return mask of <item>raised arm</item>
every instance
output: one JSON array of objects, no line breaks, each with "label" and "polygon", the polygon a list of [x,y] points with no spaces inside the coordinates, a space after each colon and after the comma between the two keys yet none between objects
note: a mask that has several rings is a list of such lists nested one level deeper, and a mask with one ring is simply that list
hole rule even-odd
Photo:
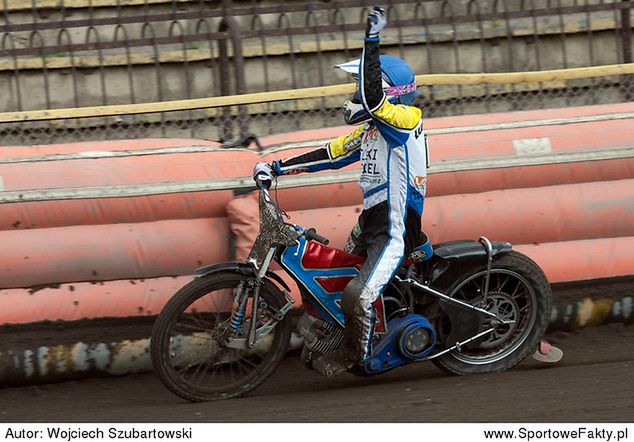
[{"label": "raised arm", "polygon": [[[366,33],[359,71],[359,93],[362,104],[366,110],[376,121],[397,129],[411,130],[416,127],[422,116],[421,110],[415,107],[402,104],[390,103],[383,87],[391,88],[389,84],[384,84],[384,77],[390,74],[385,72],[386,67],[382,67],[382,62],[380,56],[380,42],[379,33],[387,24],[386,12],[381,8],[375,7],[368,17]],[[411,85],[391,86],[397,88],[406,88]],[[413,77],[411,87],[415,88],[415,83]],[[377,128],[382,129],[380,123]]]},{"label": "raised arm", "polygon": [[363,107],[370,113],[375,112],[385,100],[386,96],[383,90],[382,73],[380,62],[379,33],[387,24],[387,17],[384,9],[376,6],[373,11],[368,15],[365,39],[364,44],[359,71],[359,94]]}]

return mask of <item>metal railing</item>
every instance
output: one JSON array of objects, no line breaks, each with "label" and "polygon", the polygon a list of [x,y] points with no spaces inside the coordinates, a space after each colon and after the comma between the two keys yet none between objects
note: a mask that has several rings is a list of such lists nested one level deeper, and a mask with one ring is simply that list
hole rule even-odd
[{"label": "metal railing", "polygon": [[[201,0],[76,0],[15,2],[3,0],[4,5],[0,44],[0,76],[6,93],[0,99],[0,111],[14,111],[164,101],[313,87],[344,82],[346,77],[336,74],[331,67],[335,62],[359,56],[366,13],[377,0],[328,1],[298,1],[269,4],[254,0],[212,2]],[[634,1],[580,0],[384,0],[391,24],[383,37],[383,51],[406,58],[418,73],[504,72],[552,69],[632,62],[631,12]],[[338,112],[343,97],[261,105],[256,112],[245,107],[223,108],[210,124],[222,123],[217,131],[197,130],[196,125],[205,126],[211,121],[199,113],[171,113],[145,118],[123,116],[115,126],[109,119],[84,119],[70,131],[80,137],[121,137],[146,133],[168,136],[173,133],[201,134],[226,139],[248,131],[252,125],[265,133],[277,133],[284,127],[316,127],[341,123]],[[418,101],[428,116],[600,103],[632,100],[631,77],[618,77],[502,86],[480,85],[425,86]],[[23,126],[2,125],[0,137],[12,133],[18,142],[46,142],[41,130],[35,140],[32,130],[21,137]],[[70,121],[47,127],[52,139],[68,133]],[[121,128],[136,127],[132,133]]]},{"label": "metal railing", "polygon": [[[89,139],[135,138],[142,137],[187,137],[226,140],[225,135],[235,129],[243,135],[249,131],[261,135],[341,125],[339,105],[355,88],[354,83],[322,87],[195,99],[133,104],[0,113],[0,139],[4,145],[78,141]],[[452,100],[463,105],[469,98],[476,109],[484,99],[489,104],[498,99],[496,110],[503,111],[523,97],[523,109],[542,109],[546,93],[552,102],[561,105],[557,100],[563,100],[572,105],[584,104],[587,97],[582,87],[573,86],[575,83],[592,81],[602,87],[602,95],[619,94],[624,87],[618,78],[628,78],[634,74],[634,63],[617,65],[530,72],[487,74],[438,74],[416,75],[417,82],[424,88],[429,87],[436,89],[436,104],[451,107]],[[432,96],[421,94],[419,104],[426,112],[433,107]],[[460,95],[455,95],[457,87],[461,89]]]}]

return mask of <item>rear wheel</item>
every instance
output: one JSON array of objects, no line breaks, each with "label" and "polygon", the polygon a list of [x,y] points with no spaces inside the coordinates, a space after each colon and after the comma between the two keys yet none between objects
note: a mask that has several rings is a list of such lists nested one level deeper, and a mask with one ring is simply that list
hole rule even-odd
[{"label": "rear wheel", "polygon": [[[243,290],[247,285],[249,277],[231,272],[224,272],[195,279],[176,293],[161,312],[154,325],[151,342],[151,355],[154,368],[165,386],[180,397],[192,401],[206,401],[239,397],[255,389],[271,375],[287,351],[292,328],[288,314],[276,323],[273,312],[286,304],[285,297],[272,282],[266,280],[261,287],[257,318],[257,332],[259,337],[254,348],[239,344],[239,339],[227,339],[231,332],[231,315],[237,306],[234,298],[237,290]],[[231,336],[243,339],[247,337],[251,322],[250,315],[243,319],[238,331]],[[248,298],[246,312],[252,312],[252,298]]]},{"label": "rear wheel", "polygon": [[[459,279],[449,291],[451,297],[477,305],[513,323],[493,325],[485,319],[484,329],[493,328],[493,332],[488,335],[476,346],[453,351],[433,360],[438,367],[449,373],[457,375],[498,372],[506,370],[516,365],[534,351],[547,327],[551,304],[551,289],[546,277],[538,265],[525,255],[514,251],[493,259],[487,300],[484,304],[483,293],[485,284],[486,268],[482,268]],[[448,335],[448,330],[451,326],[448,317],[443,315],[438,322],[439,337],[442,339]]]}]

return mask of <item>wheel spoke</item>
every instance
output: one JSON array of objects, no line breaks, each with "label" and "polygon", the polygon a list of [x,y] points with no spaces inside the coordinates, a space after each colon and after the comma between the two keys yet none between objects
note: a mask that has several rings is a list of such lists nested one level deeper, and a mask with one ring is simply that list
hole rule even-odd
[{"label": "wheel spoke", "polygon": [[[200,378],[198,379],[202,380],[202,379],[207,372],[208,372],[211,365],[215,358],[214,356],[209,357],[205,365],[205,367],[201,372]],[[198,368],[193,377],[194,377],[195,379],[198,372]],[[202,366],[202,364],[200,364],[199,367]]]},{"label": "wheel spoke", "polygon": [[240,370],[247,374],[251,372],[250,368],[243,364],[241,359],[239,357],[236,361],[236,364]]},{"label": "wheel spoke", "polygon": [[[201,368],[203,365],[202,363],[198,363],[195,370],[193,376],[192,374],[192,379],[196,379],[197,376],[201,369]],[[211,359],[210,357],[207,362],[208,364]],[[206,370],[202,370],[203,375],[204,373],[204,371]]]},{"label": "wheel spoke", "polygon": [[208,326],[198,318],[195,313],[193,313],[188,316],[196,322],[196,324],[200,326],[199,331],[203,331],[207,329],[208,327]]},{"label": "wheel spoke", "polygon": [[244,368],[246,373],[252,373],[259,365],[253,362],[246,358],[239,358],[238,357],[237,362],[241,368]]},{"label": "wheel spoke", "polygon": [[242,361],[247,363],[253,367],[256,368],[258,367],[258,364],[257,364],[253,362],[252,362],[246,358],[241,359]]},{"label": "wheel spoke", "polygon": [[514,289],[511,293],[511,297],[514,297],[519,296],[516,293],[522,286],[523,285],[521,281],[519,280],[518,279],[516,285]]},{"label": "wheel spoke", "polygon": [[188,370],[196,364],[194,363],[190,363],[192,364],[187,365],[180,369],[179,369],[175,371],[179,374],[181,374]]},{"label": "wheel spoke", "polygon": [[499,279],[501,276],[501,274],[497,273],[499,274],[495,274],[498,276],[498,282],[497,286],[495,290],[501,292],[503,292],[503,289],[504,287],[508,282],[511,278],[511,275],[505,275],[503,282],[500,285],[499,280]]}]

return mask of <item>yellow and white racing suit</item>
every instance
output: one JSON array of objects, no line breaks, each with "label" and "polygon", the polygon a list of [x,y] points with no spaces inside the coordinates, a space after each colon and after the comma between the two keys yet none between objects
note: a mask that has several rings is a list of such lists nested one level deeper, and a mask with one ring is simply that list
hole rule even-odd
[{"label": "yellow and white racing suit", "polygon": [[366,39],[359,72],[359,95],[370,120],[347,135],[336,138],[318,149],[273,163],[273,172],[278,175],[283,175],[340,168],[359,160],[362,168],[359,184],[363,192],[363,210],[359,218],[359,224],[353,233],[355,237],[353,253],[366,255],[367,259],[360,272],[349,284],[343,294],[342,307],[346,319],[345,350],[350,361],[361,362],[369,355],[374,317],[372,305],[399,267],[403,259],[417,246],[421,236],[421,221],[426,185],[426,175],[428,160],[426,138],[423,132],[422,111],[416,107],[390,103],[382,88],[378,38]]}]

